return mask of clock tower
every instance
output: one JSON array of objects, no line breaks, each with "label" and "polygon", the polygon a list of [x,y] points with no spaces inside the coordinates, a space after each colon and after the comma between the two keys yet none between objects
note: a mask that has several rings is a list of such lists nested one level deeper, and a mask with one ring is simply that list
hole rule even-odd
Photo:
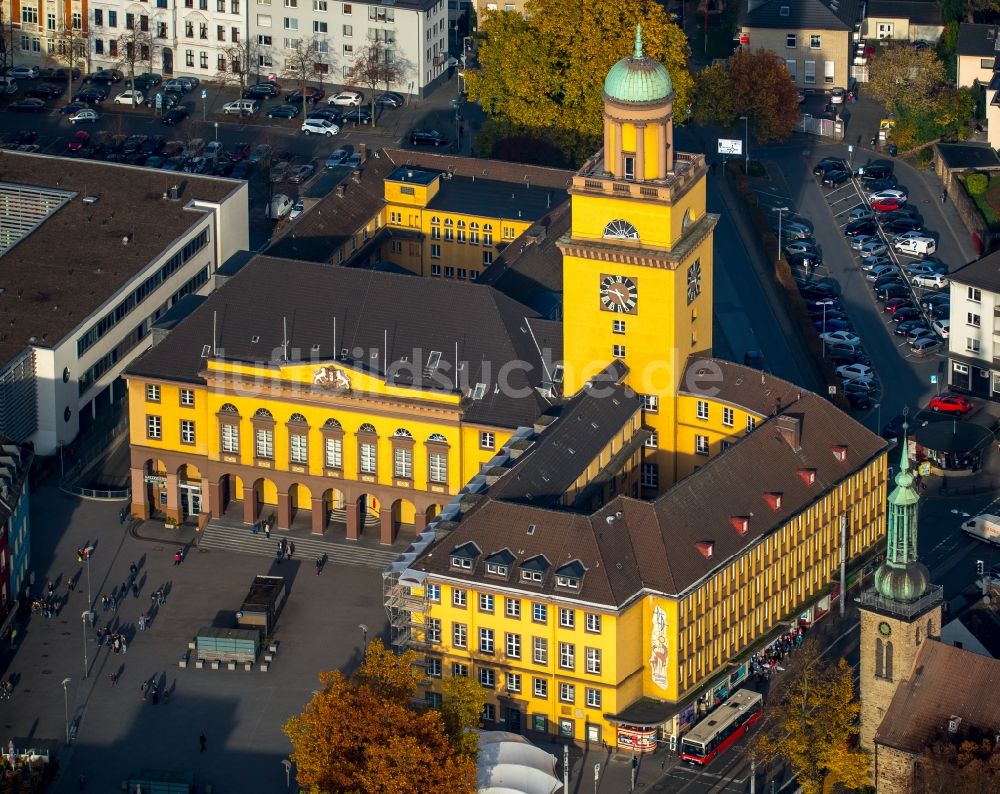
[{"label": "clock tower", "polygon": [[940,636],[943,592],[941,587],[930,584],[928,569],[917,560],[918,494],[914,486],[914,474],[908,456],[908,425],[904,422],[901,443],[901,464],[895,479],[895,487],[888,497],[886,548],[885,560],[875,573],[872,588],[862,594],[859,600],[860,618],[860,694],[861,698],[860,743],[864,749],[873,750],[873,740],[900,682],[910,675],[921,642]]},{"label": "clock tower", "polygon": [[674,93],[670,77],[664,65],[643,54],[641,27],[636,28],[634,53],[613,65],[604,82],[604,146],[574,176],[571,190],[572,229],[558,242],[563,255],[564,390],[570,396],[614,358],[628,365],[627,384],[646,399],[645,423],[657,431],[656,449],[647,449],[643,472],[644,496],[650,496],[670,485],[675,477],[676,400],[680,377],[689,356],[712,354],[712,240],[718,216],[706,213],[706,163],[703,154],[675,152],[672,119]]}]

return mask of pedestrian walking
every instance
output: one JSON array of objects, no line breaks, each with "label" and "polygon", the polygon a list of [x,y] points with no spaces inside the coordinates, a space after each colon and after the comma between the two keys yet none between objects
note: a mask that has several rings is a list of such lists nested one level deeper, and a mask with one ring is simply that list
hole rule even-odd
[{"label": "pedestrian walking", "polygon": [[127,644],[124,638],[122,638],[121,643],[121,650],[122,654],[128,653],[127,652]]},{"label": "pedestrian walking", "polygon": [[84,790],[86,785],[86,775],[81,773],[78,778],[78,786],[79,790]]},{"label": "pedestrian walking", "polygon": [[116,672],[112,672],[108,675],[112,685],[116,685],[118,682],[118,678],[119,674]]},{"label": "pedestrian walking", "polygon": [[182,550],[177,550],[174,555],[174,565],[178,566],[182,563],[183,555]]},{"label": "pedestrian walking", "polygon": [[140,631],[144,631],[146,626],[145,621],[145,615],[140,615],[138,622],[138,627]]},{"label": "pedestrian walking", "polygon": [[140,598],[139,597],[139,593],[140,593],[138,584],[134,583],[132,586],[132,590],[133,596],[136,599]]},{"label": "pedestrian walking", "polygon": [[129,567],[131,577],[135,578],[137,574],[138,569],[136,563],[132,562]]},{"label": "pedestrian walking", "polygon": [[75,589],[75,579],[71,578],[67,580],[67,589],[69,593],[73,592]]},{"label": "pedestrian walking", "polygon": [[942,191],[940,199],[942,204],[946,203],[947,199],[947,190],[946,188]]},{"label": "pedestrian walking", "polygon": [[159,702],[159,691],[155,683],[152,688],[152,701],[153,705],[157,705]]},{"label": "pedestrian walking", "polygon": [[102,611],[107,612],[109,607],[109,603],[108,599],[106,595],[102,595],[101,600]]},{"label": "pedestrian walking", "polygon": [[322,567],[322,557],[317,557],[315,564],[315,571],[316,575],[320,575]]},{"label": "pedestrian walking", "polygon": [[166,599],[165,592],[162,587],[158,592],[158,605],[164,605]]},{"label": "pedestrian walking", "polygon": [[54,594],[55,587],[54,583],[50,580],[47,585],[47,594],[48,598],[52,598]]},{"label": "pedestrian walking", "polygon": [[207,741],[207,737],[205,735],[203,731],[199,737],[200,751],[203,752],[206,750]]},{"label": "pedestrian walking", "polygon": [[265,537],[268,541],[270,538],[270,523],[265,521],[264,524],[264,531]]},{"label": "pedestrian walking", "polygon": [[142,682],[140,689],[141,697],[142,700],[145,700],[147,696],[147,692],[149,683],[148,680]]}]

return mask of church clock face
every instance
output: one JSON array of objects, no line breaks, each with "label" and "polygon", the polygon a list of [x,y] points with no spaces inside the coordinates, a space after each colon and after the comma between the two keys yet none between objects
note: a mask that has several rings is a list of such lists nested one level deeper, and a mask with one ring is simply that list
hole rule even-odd
[{"label": "church clock face", "polygon": [[891,627],[889,623],[884,621],[879,624],[878,628],[880,635],[888,637],[891,633]]},{"label": "church clock face", "polygon": [[635,314],[637,309],[637,285],[634,279],[618,275],[601,275],[600,292],[601,306],[603,310],[619,313]]},{"label": "church clock face", "polygon": [[701,291],[701,271],[700,260],[697,260],[688,267],[687,274],[687,303],[690,304],[698,297]]}]

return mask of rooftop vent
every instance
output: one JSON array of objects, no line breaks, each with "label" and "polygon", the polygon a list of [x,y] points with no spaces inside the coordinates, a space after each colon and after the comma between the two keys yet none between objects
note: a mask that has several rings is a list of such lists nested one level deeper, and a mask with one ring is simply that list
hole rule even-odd
[{"label": "rooftop vent", "polygon": [[948,725],[948,729],[949,733],[957,733],[959,728],[962,721],[962,717],[955,715],[949,716]]},{"label": "rooftop vent", "polygon": [[695,543],[696,549],[707,559],[711,559],[714,551],[714,542],[710,541],[700,541]]},{"label": "rooftop vent", "polygon": [[99,201],[99,197],[95,195],[87,195],[82,200],[83,203],[88,205],[97,203]]},{"label": "rooftop vent", "polygon": [[749,516],[731,516],[730,521],[733,526],[741,536],[746,534],[749,529]]},{"label": "rooftop vent", "polygon": [[782,505],[782,494],[778,492],[765,492],[763,495],[764,499],[773,510],[776,511],[780,509]]},{"label": "rooftop vent", "polygon": [[793,452],[799,452],[801,448],[801,421],[799,417],[788,415],[783,415],[776,418],[776,426],[779,437],[786,442]]},{"label": "rooftop vent", "polygon": [[812,468],[801,468],[797,470],[798,475],[802,478],[803,482],[808,485],[813,485],[816,480],[816,469]]},{"label": "rooftop vent", "polygon": [[836,460],[841,463],[846,462],[848,450],[847,446],[841,445],[835,445],[831,447],[831,451]]}]

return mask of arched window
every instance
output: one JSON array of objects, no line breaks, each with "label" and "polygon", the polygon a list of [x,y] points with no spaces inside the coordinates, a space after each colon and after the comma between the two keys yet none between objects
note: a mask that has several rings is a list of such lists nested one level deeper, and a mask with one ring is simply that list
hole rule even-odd
[{"label": "arched window", "polygon": [[439,225],[440,223],[440,218],[436,216],[432,216],[431,220],[431,224],[434,225]]},{"label": "arched window", "polygon": [[377,434],[376,428],[372,424],[368,423],[363,423],[360,427],[358,431],[360,433]]},{"label": "arched window", "polygon": [[224,413],[239,414],[238,409],[234,405],[230,403],[226,403],[221,406],[219,410],[220,413]]},{"label": "arched window", "polygon": [[434,433],[428,437],[428,478],[430,482],[439,485],[446,485],[448,481],[448,449],[440,445],[447,445],[447,440],[442,434]]},{"label": "arched window", "polygon": [[257,419],[273,420],[273,416],[269,410],[264,408],[259,408],[254,414],[254,418]]},{"label": "arched window", "polygon": [[638,232],[632,224],[622,219],[615,219],[606,225],[603,234],[603,238],[615,239],[638,240],[639,236]]},{"label": "arched window", "polygon": [[483,225],[483,231],[486,232],[492,232],[492,225],[488,223],[487,223]]},{"label": "arched window", "polygon": [[334,418],[325,420],[322,430],[324,442],[324,465],[326,469],[337,470],[343,470],[343,430],[339,421]]},{"label": "arched window", "polygon": [[289,423],[304,424],[308,424],[306,418],[300,413],[293,413],[289,419]]},{"label": "arched window", "polygon": [[440,218],[436,216],[432,216],[431,221],[431,238],[437,240],[441,239]]},{"label": "arched window", "polygon": [[452,227],[453,225],[453,220],[450,218],[446,218],[444,224],[447,227]]},{"label": "arched window", "polygon": [[461,229],[466,227],[464,220],[458,220],[457,223],[457,228]]},{"label": "arched window", "polygon": [[359,427],[358,451],[359,473],[363,475],[373,475],[377,473],[377,450],[376,439],[377,431],[371,423],[364,423]]},{"label": "arched window", "polygon": [[434,433],[429,436],[428,441],[438,443],[447,443],[447,439],[441,434],[437,433]]},{"label": "arched window", "polygon": [[412,434],[404,428],[398,428],[393,435],[395,437],[412,438]]},{"label": "arched window", "polygon": [[473,221],[469,223],[469,228],[472,230],[479,230],[479,226],[478,222]]},{"label": "arched window", "polygon": [[341,430],[342,426],[340,422],[334,418],[330,418],[324,423],[324,427],[332,429]]},{"label": "arched window", "polygon": [[682,231],[687,229],[693,220],[693,216],[692,209],[688,208],[686,211],[682,221]]},{"label": "arched window", "polygon": [[474,221],[469,223],[469,243],[474,245],[478,245],[479,241],[479,224]]}]

